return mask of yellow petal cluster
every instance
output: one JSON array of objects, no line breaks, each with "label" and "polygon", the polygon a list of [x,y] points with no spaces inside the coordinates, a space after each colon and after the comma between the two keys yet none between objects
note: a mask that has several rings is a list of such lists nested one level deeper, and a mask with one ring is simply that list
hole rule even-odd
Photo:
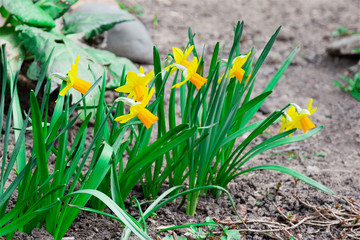
[{"label": "yellow petal cluster", "polygon": [[194,57],[192,62],[188,61],[187,59],[194,47],[195,46],[190,46],[190,47],[183,51],[180,49],[176,47],[173,48],[173,52],[175,63],[172,64],[166,68],[165,69],[166,71],[170,70],[171,75],[176,69],[179,69],[183,71],[183,75],[185,79],[185,80],[179,83],[175,84],[172,88],[177,88],[181,86],[190,80],[190,82],[194,84],[197,89],[200,90],[203,85],[207,82],[207,79],[198,74],[197,71],[199,65],[199,61],[197,57]]},{"label": "yellow petal cluster", "polygon": [[68,71],[68,78],[67,76],[68,81],[66,81],[66,86],[61,90],[59,94],[60,96],[64,96],[71,88],[73,88],[83,94],[85,94],[90,88],[92,84],[91,83],[77,77],[78,65],[80,57],[79,54],[76,59],[75,65],[73,62],[71,70]]},{"label": "yellow petal cluster", "polygon": [[[245,70],[242,68],[245,63],[246,63],[248,59],[251,54],[251,51],[248,51],[250,52],[246,55],[236,57],[233,61],[233,63],[229,73],[228,72],[229,76],[230,79],[236,77],[240,83],[241,83],[245,73]],[[218,81],[219,84],[222,80],[224,76],[224,74]],[[249,76],[250,78],[250,75]]]},{"label": "yellow petal cluster", "polygon": [[119,92],[128,93],[128,98],[132,98],[136,101],[142,101],[145,95],[149,90],[147,84],[153,79],[154,75],[153,71],[152,71],[145,75],[142,67],[140,67],[139,73],[131,72],[127,73],[126,80],[127,84],[123,86],[121,86],[115,89],[115,91]]},{"label": "yellow petal cluster", "polygon": [[[154,93],[154,88],[150,89],[150,93],[146,92],[145,93],[142,102],[134,102],[130,107],[130,113],[126,115],[120,116],[116,118],[115,117],[115,121],[119,121],[121,123],[125,123],[132,119],[136,117],[140,118],[139,119],[145,126],[148,130],[154,123],[154,122],[158,120],[158,117],[151,113],[146,107],[148,103],[152,97]],[[118,101],[122,101],[122,97],[121,99],[120,97]]]},{"label": "yellow petal cluster", "polygon": [[304,133],[313,128],[315,128],[315,126],[310,119],[309,116],[313,114],[317,109],[317,108],[312,109],[312,105],[313,99],[310,99],[307,109],[297,109],[293,106],[291,106],[285,116],[284,115],[281,119],[282,123],[280,127],[280,132],[284,131],[285,130],[287,131],[295,128],[300,129],[302,129]]}]

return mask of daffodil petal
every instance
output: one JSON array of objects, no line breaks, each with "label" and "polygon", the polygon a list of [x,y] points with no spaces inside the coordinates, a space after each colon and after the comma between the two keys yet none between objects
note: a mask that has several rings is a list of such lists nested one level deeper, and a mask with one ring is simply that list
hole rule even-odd
[{"label": "daffodil petal", "polygon": [[66,86],[60,91],[59,95],[62,96],[66,95],[67,92],[71,89],[72,85],[73,84],[66,84]]},{"label": "daffodil petal", "polygon": [[174,57],[176,63],[180,64],[183,61],[184,57],[183,51],[179,48],[175,47],[173,47],[173,50],[172,48]]},{"label": "daffodil petal", "polygon": [[134,87],[129,84],[125,84],[125,85],[119,87],[114,90],[117,92],[130,93],[132,91]]},{"label": "daffodil petal", "polygon": [[190,47],[185,50],[184,55],[184,59],[186,59],[190,54],[193,50],[194,49],[194,45],[191,45]]},{"label": "daffodil petal", "polygon": [[114,120],[119,122],[121,123],[125,123],[134,118],[135,116],[136,118],[136,114],[131,113],[129,114],[120,116],[115,118]]}]

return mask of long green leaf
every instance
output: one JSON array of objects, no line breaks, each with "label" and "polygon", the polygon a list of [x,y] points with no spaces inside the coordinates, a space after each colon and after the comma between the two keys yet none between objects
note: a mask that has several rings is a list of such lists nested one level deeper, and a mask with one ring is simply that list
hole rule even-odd
[{"label": "long green leaf", "polygon": [[[19,75],[21,65],[21,61],[19,61],[19,63],[15,77],[11,77],[10,90],[12,94],[12,96],[11,97],[15,99],[14,102],[15,100],[13,107],[13,128],[15,128],[22,129],[23,125],[23,119],[22,112],[19,99],[17,87],[16,83]],[[20,149],[16,160],[17,164],[16,168],[18,172],[21,172],[24,167],[25,167],[26,163],[25,143],[25,139],[22,139],[22,141]],[[20,135],[20,131],[16,131],[15,130],[14,135],[15,142],[19,139]]]},{"label": "long green leaf", "polygon": [[[106,195],[103,193],[96,190],[86,189],[84,190],[80,190],[69,194],[65,197],[70,197],[75,195],[82,194],[91,195],[96,197],[106,204],[107,207],[112,210],[117,217],[133,232],[141,239],[146,239],[151,240],[151,239],[145,232],[140,229],[138,225],[134,223],[134,222],[125,211],[120,208],[115,202]],[[90,198],[90,195],[89,197],[86,198]]]},{"label": "long green leaf", "polygon": [[23,215],[2,228],[0,228],[0,236],[2,236],[10,233],[15,231],[31,221],[33,219],[39,215],[47,211],[60,203],[60,201],[57,201],[44,207],[40,209],[36,210],[32,212],[28,212]]},{"label": "long green leaf", "polygon": [[[49,173],[47,160],[46,153],[45,140],[42,125],[42,121],[39,107],[34,91],[31,90],[30,95],[30,104],[32,120],[33,130],[34,147],[36,155],[37,165],[39,169],[40,175],[40,183],[43,183],[49,177]],[[50,187],[49,183],[48,186],[43,190],[47,191]]]},{"label": "long green leaf", "polygon": [[[296,47],[291,53],[277,72],[264,90],[263,93],[270,91],[272,91],[275,86],[283,74],[290,64],[292,60],[295,56],[299,49],[299,47]],[[265,99],[261,101],[254,107],[249,111],[247,113],[244,117],[242,126],[248,122],[259,109],[263,103],[266,99],[265,97]]]},{"label": "long green leaf", "polygon": [[5,44],[6,44],[6,47],[7,59],[10,63],[11,69],[15,71],[17,69],[18,63],[23,61],[25,55],[25,51],[19,38],[17,33],[15,32],[15,28],[13,27],[1,27],[0,30],[0,45]]},{"label": "long green leaf", "polygon": [[328,194],[334,195],[334,192],[325,186],[318,182],[294,170],[290,169],[286,167],[275,165],[260,165],[262,166],[258,166],[247,169],[243,171],[238,174],[239,175],[252,171],[259,170],[272,170],[282,172],[292,176],[298,179],[299,179],[307,184],[316,188]]},{"label": "long green leaf", "polygon": [[[105,143],[101,154],[89,177],[85,181],[85,183],[81,187],[81,189],[85,189],[89,190],[92,189],[96,189],[102,181],[109,170],[111,165],[110,161],[113,153],[112,147]],[[75,210],[68,207],[64,207],[58,223],[58,226],[54,234],[54,238],[62,238],[72,223],[75,219],[79,212]],[[73,205],[77,205],[81,207],[85,205],[90,198],[90,195],[83,195],[79,196],[75,196],[70,203]]]}]

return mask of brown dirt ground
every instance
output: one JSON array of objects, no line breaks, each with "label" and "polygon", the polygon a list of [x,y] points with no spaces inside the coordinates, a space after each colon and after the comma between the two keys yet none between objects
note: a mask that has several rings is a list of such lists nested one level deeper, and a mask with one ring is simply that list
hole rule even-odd
[{"label": "brown dirt ground", "polygon": [[[294,187],[294,179],[286,175],[267,171],[258,172],[239,177],[229,184],[229,191],[233,196],[236,207],[247,220],[250,228],[259,230],[243,232],[242,239],[289,239],[291,233],[295,239],[321,239],[360,238],[351,228],[359,233],[359,224],[350,221],[347,225],[339,217],[342,210],[341,218],[347,221],[360,208],[353,204],[360,203],[360,184],[358,174],[360,170],[360,105],[354,98],[338,89],[332,84],[333,80],[339,79],[339,74],[346,73],[348,68],[357,63],[358,59],[339,57],[331,57],[326,54],[325,48],[333,39],[330,34],[339,24],[354,30],[360,31],[360,0],[331,1],[321,0],[287,1],[271,0],[267,1],[255,0],[251,1],[237,0],[218,1],[214,0],[203,1],[145,0],[124,0],[125,5],[141,4],[146,12],[140,19],[147,27],[162,57],[172,50],[173,46],[183,47],[187,41],[187,30],[189,25],[196,34],[195,41],[199,48],[205,45],[205,60],[209,60],[214,46],[218,40],[221,45],[226,43],[225,52],[229,49],[233,36],[232,26],[239,20],[245,22],[242,47],[244,53],[254,45],[259,53],[279,25],[283,25],[281,32],[275,43],[268,59],[259,71],[255,93],[260,93],[294,47],[298,44],[301,49],[265,104],[270,111],[278,109],[290,102],[306,107],[310,98],[314,99],[313,105],[319,110],[311,117],[316,125],[323,125],[324,129],[314,137],[303,142],[280,148],[264,154],[249,163],[248,167],[263,164],[277,164],[287,166],[307,175],[329,187],[336,193],[335,197],[324,194],[300,182]],[[155,239],[157,235],[156,231],[159,226],[177,225],[204,221],[207,216],[216,218],[226,226],[228,222],[230,227],[244,229],[243,225],[239,223],[225,195],[216,200],[209,196],[200,199],[195,218],[186,216],[184,207],[178,209],[176,204],[170,204],[157,211],[157,215],[147,221],[150,235]],[[121,224],[103,217],[87,213],[81,213],[68,232],[66,236],[78,239],[120,239],[122,228]],[[49,239],[43,230],[35,230],[31,236],[17,235],[18,239]],[[263,230],[277,227],[267,222],[275,222],[284,224],[292,229],[277,231],[272,234]],[[136,208],[129,206],[128,212],[134,216],[138,215]],[[141,188],[134,190],[133,194],[141,199]],[[279,131],[276,125],[269,130],[270,134]],[[255,117],[262,119],[266,117],[259,112]],[[274,188],[280,181],[282,185],[278,191]],[[174,231],[179,235],[183,234],[184,230]],[[296,218],[303,223],[296,226]],[[158,21],[156,25],[152,22],[156,16]],[[291,213],[292,219],[287,218]],[[305,219],[311,217],[313,221]]]}]

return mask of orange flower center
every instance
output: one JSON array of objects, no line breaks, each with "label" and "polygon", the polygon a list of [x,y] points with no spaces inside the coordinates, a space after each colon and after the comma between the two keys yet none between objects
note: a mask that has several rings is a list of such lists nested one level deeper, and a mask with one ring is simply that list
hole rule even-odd
[{"label": "orange flower center", "polygon": [[136,85],[138,86],[135,86],[134,90],[136,95],[136,101],[142,101],[145,94],[145,90],[146,90],[145,86],[140,85]]},{"label": "orange flower center", "polygon": [[195,86],[198,90],[207,82],[207,79],[203,77],[196,73],[192,75],[190,79],[190,80]]},{"label": "orange flower center", "polygon": [[139,119],[145,126],[148,130],[154,123],[154,122],[158,120],[158,117],[153,114],[148,110],[144,108],[144,109],[140,111],[137,115],[137,116]]},{"label": "orange flower center", "polygon": [[92,84],[91,83],[79,78],[76,78],[76,79],[73,84],[73,88],[83,94],[85,94],[90,88]]},{"label": "orange flower center", "polygon": [[242,80],[242,79],[244,75],[245,71],[241,68],[239,69],[237,69],[234,73],[235,76],[241,84]]},{"label": "orange flower center", "polygon": [[300,123],[305,134],[308,130],[309,130],[313,128],[315,128],[315,126],[307,116],[303,118],[300,121]]}]

